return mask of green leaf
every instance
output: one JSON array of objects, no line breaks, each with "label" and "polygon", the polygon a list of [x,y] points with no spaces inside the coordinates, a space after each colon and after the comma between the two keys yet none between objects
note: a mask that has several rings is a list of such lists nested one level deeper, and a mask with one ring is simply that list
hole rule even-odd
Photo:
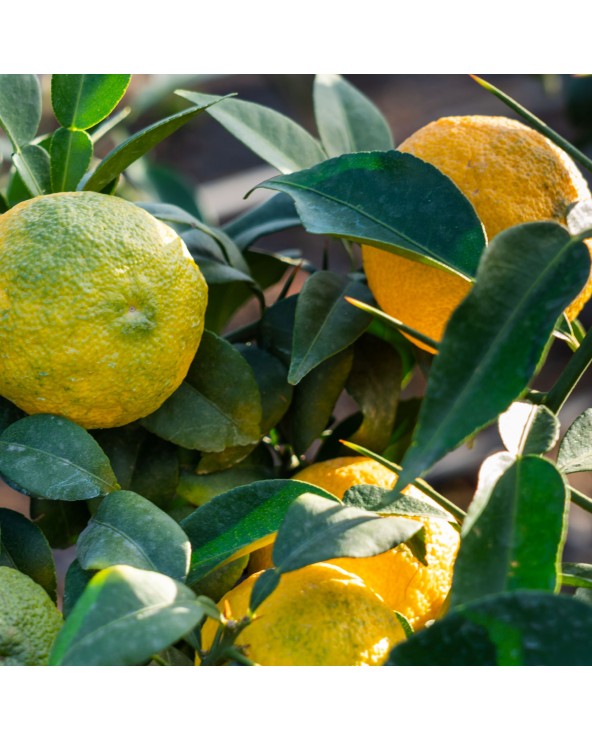
[{"label": "green leaf", "polygon": [[536,368],[558,317],[582,289],[590,273],[589,251],[582,242],[572,241],[565,229],[556,223],[542,222],[516,226],[499,234],[485,253],[473,289],[452,315],[432,366],[425,397],[413,441],[403,460],[403,470],[397,485],[402,489],[429,468],[446,453],[492,421],[523,393]]},{"label": "green leaf", "polygon": [[34,144],[29,144],[13,154],[13,163],[22,180],[23,184],[32,196],[36,196],[51,193],[50,157],[46,150],[39,146]]},{"label": "green leaf", "polygon": [[282,419],[291,403],[294,388],[288,383],[286,369],[282,362],[268,352],[253,345],[237,347],[252,369],[260,391],[262,407],[261,433],[266,434]]},{"label": "green leaf", "polygon": [[243,462],[232,468],[209,473],[197,474],[185,471],[181,473],[180,479],[177,491],[178,495],[195,506],[201,506],[217,496],[238,487],[252,483],[271,477],[268,470],[260,465],[248,465]]},{"label": "green leaf", "polygon": [[131,75],[109,74],[53,74],[51,82],[51,96],[52,106],[56,117],[61,125],[66,128],[81,129],[89,129],[103,120],[114,110],[126,91],[131,79]]},{"label": "green leaf", "polygon": [[566,586],[588,588],[592,588],[592,564],[584,563],[563,563],[561,567],[561,585]]},{"label": "green leaf", "polygon": [[60,128],[53,133],[51,141],[51,179],[52,193],[75,191],[91,161],[93,150],[93,144],[91,138],[85,131]]},{"label": "green leaf", "polygon": [[193,584],[224,563],[257,549],[271,541],[281,523],[290,504],[301,494],[310,492],[337,502],[332,495],[313,485],[293,480],[266,480],[239,487],[217,496],[184,519],[181,524],[188,536],[192,547],[191,565],[187,583]]},{"label": "green leaf", "polygon": [[91,435],[78,425],[62,417],[49,414],[38,414],[16,421],[0,435],[0,474],[14,487],[28,495],[69,501],[87,499],[109,493],[119,487],[108,459]]},{"label": "green leaf", "polygon": [[146,167],[146,173],[159,201],[175,205],[194,215],[198,219],[204,220],[196,202],[195,194],[193,185],[183,177],[180,173],[169,167],[152,163],[148,163]]},{"label": "green leaf", "polygon": [[57,591],[56,568],[52,552],[49,543],[39,528],[23,515],[10,509],[0,508],[0,565],[12,567],[27,575],[36,582],[41,585],[55,603],[57,602]]},{"label": "green leaf", "polygon": [[[101,191],[108,186],[130,165],[186,123],[204,111],[205,107],[192,107],[168,117],[141,130],[133,135],[109,153],[102,161],[88,179],[79,188],[85,190]],[[212,105],[225,98],[214,98],[209,105]]]},{"label": "green leaf", "polygon": [[30,143],[37,131],[41,119],[42,107],[41,87],[37,75],[29,74],[0,74],[0,125],[4,130],[11,142],[14,151],[18,151],[22,147]]},{"label": "green leaf", "polygon": [[260,238],[269,234],[274,234],[292,227],[300,226],[301,223],[292,198],[283,194],[278,194],[256,207],[239,216],[232,221],[224,225],[223,229],[241,249],[245,249]]},{"label": "green leaf", "polygon": [[579,415],[568,429],[563,438],[560,445],[557,460],[557,464],[560,470],[566,474],[577,472],[592,471],[592,409],[588,409]]},{"label": "green leaf", "polygon": [[20,175],[17,170],[13,168],[10,172],[7,191],[7,198],[9,206],[12,207],[23,201],[31,198],[31,194],[25,185]]},{"label": "green leaf", "polygon": [[75,558],[69,566],[65,576],[63,602],[63,615],[66,620],[95,573],[84,570]]},{"label": "green leaf", "polygon": [[26,414],[15,405],[3,397],[0,397],[0,433],[9,426],[18,420],[24,417]]},{"label": "green leaf", "polygon": [[497,594],[463,606],[395,647],[385,665],[465,666],[474,665],[518,665],[541,666],[592,665],[592,643],[589,638],[592,628],[592,607],[565,596],[528,591]]},{"label": "green leaf", "polygon": [[310,446],[326,429],[330,421],[337,400],[344,388],[353,363],[353,348],[348,348],[324,361],[304,378],[295,389],[293,399],[287,419],[292,443],[296,454],[303,455]]},{"label": "green leaf", "polygon": [[452,608],[494,593],[530,589],[553,591],[557,589],[561,553],[565,537],[568,496],[564,480],[551,461],[536,456],[527,456],[516,460],[502,473],[493,486],[481,484],[469,509],[461,531],[461,543],[455,566],[450,601]]},{"label": "green leaf", "polygon": [[106,569],[94,576],[77,602],[56,639],[50,658],[50,665],[138,665],[148,660],[155,653],[173,644],[195,627],[205,614],[197,598],[190,589],[165,575],[121,565]]},{"label": "green leaf", "polygon": [[75,544],[79,534],[87,525],[90,515],[86,501],[66,501],[32,498],[30,512],[31,518],[43,533],[52,547],[56,549],[66,549]]},{"label": "green leaf", "polygon": [[123,564],[162,573],[178,580],[184,580],[189,567],[190,547],[186,534],[175,521],[156,506],[138,494],[130,491],[116,491],[105,498],[86,528],[80,535],[77,546],[77,555],[80,565],[86,570],[101,570],[110,566]]},{"label": "green leaf", "polygon": [[205,331],[195,358],[182,385],[164,403],[157,411],[141,421],[154,434],[181,446],[206,452],[220,452],[230,447],[256,443],[260,437],[261,401],[257,385],[250,366],[232,345],[211,332]]},{"label": "green leaf", "polygon": [[314,99],[315,117],[323,145],[330,157],[346,153],[393,149],[394,145],[389,125],[375,105],[365,96],[341,76],[333,73],[315,76],[313,93]]},{"label": "green leaf", "polygon": [[388,445],[396,415],[402,379],[402,364],[398,352],[384,342],[369,335],[363,335],[354,346],[354,358],[352,368],[346,384],[346,389],[359,406],[363,414],[363,422],[351,438],[355,443],[380,452]]},{"label": "green leaf", "polygon": [[411,442],[414,429],[416,425],[421,406],[422,398],[416,397],[400,400],[397,408],[397,412],[392,433],[387,446],[382,453],[383,457],[393,462],[398,463],[401,461]]},{"label": "green leaf", "polygon": [[[301,127],[289,118],[267,107],[238,99],[229,99],[221,106],[208,110],[209,114],[252,151],[280,171],[286,173],[309,167],[324,160],[326,156],[318,142]],[[177,90],[176,93],[198,106],[208,106],[220,99],[215,96],[184,90]]]},{"label": "green leaf", "polygon": [[314,368],[352,344],[364,332],[371,322],[371,318],[345,301],[346,296],[367,300],[371,300],[371,295],[367,287],[361,283],[331,272],[319,271],[309,277],[299,294],[296,309],[290,369],[288,379],[292,385],[296,385]]},{"label": "green leaf", "polygon": [[560,425],[557,416],[543,405],[536,405],[526,402],[515,402],[499,418],[498,422],[500,435],[507,450],[516,455],[542,454],[552,449],[557,441],[560,433]]},{"label": "green leaf", "polygon": [[471,204],[452,181],[431,165],[407,153],[392,151],[343,155],[303,171],[270,179],[258,186],[287,193],[295,200],[297,210],[304,226],[309,232],[347,238],[357,242],[367,244],[473,278],[486,242],[484,230]]},{"label": "green leaf", "polygon": [[213,571],[208,575],[196,582],[192,584],[191,588],[196,594],[205,596],[216,602],[220,601],[236,584],[246,568],[250,556],[246,553],[245,555],[229,562]]},{"label": "green leaf", "polygon": [[260,331],[262,347],[289,366],[291,357],[294,324],[298,295],[293,295],[278,301],[266,309],[261,320]]},{"label": "green leaf", "polygon": [[343,503],[379,514],[386,515],[434,517],[449,520],[451,515],[415,496],[401,493],[386,505],[382,502],[388,490],[380,486],[366,484],[354,485],[346,491],[343,498]]}]

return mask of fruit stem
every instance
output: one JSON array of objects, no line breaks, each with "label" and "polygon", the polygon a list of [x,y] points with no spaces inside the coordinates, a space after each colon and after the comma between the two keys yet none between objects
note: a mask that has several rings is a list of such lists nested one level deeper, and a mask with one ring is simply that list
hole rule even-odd
[{"label": "fruit stem", "polygon": [[592,329],[587,332],[579,347],[572,356],[554,385],[544,397],[544,405],[557,415],[584,373],[588,368],[592,361]]},{"label": "fruit stem", "polygon": [[573,503],[589,513],[592,513],[592,499],[583,494],[570,486],[568,488],[571,500]]}]

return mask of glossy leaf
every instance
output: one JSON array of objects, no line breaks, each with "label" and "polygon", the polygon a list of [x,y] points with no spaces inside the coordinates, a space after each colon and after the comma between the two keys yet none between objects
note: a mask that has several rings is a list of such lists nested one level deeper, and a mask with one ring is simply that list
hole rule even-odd
[{"label": "glossy leaf", "polygon": [[15,167],[21,178],[24,185],[32,196],[36,196],[51,193],[50,157],[46,150],[39,146],[34,144],[29,144],[13,154],[13,162]]},{"label": "glossy leaf", "polygon": [[37,131],[41,119],[42,107],[42,100],[40,83],[37,75],[31,74],[0,74],[0,126],[6,133],[11,142],[13,151],[17,151],[22,147],[30,143]]},{"label": "glossy leaf", "polygon": [[[289,118],[267,107],[238,99],[227,99],[222,106],[209,109],[209,114],[252,151],[280,171],[286,173],[309,167],[324,160],[326,156],[318,142],[300,126]],[[176,93],[198,106],[209,106],[220,99],[215,96],[179,89]]]},{"label": "glossy leaf", "polygon": [[301,223],[292,198],[283,194],[278,194],[267,200],[262,204],[250,210],[224,225],[223,229],[241,249],[245,249],[262,237],[271,234],[275,234],[281,231],[297,226]]},{"label": "glossy leaf", "polygon": [[[431,467],[439,459],[471,435],[491,422],[524,392],[537,366],[558,317],[582,289],[590,273],[590,256],[583,242],[573,241],[560,225],[548,221],[516,226],[501,233],[493,240],[482,261],[474,288],[452,315],[432,366],[425,397],[413,441],[402,463],[404,469],[397,485],[402,488]],[[485,382],[489,392],[482,393]]]},{"label": "glossy leaf", "polygon": [[52,552],[49,543],[38,527],[20,513],[6,508],[0,508],[0,565],[12,567],[24,573],[44,588],[53,601],[57,603],[57,589],[56,568]]},{"label": "glossy leaf", "polygon": [[342,155],[306,170],[269,179],[259,186],[286,193],[294,198],[297,210],[304,226],[311,233],[332,235],[375,246],[411,259],[429,263],[469,277],[474,276],[485,242],[484,230],[471,204],[452,181],[431,165],[407,153],[392,151]]},{"label": "glossy leaf", "polygon": [[451,596],[451,607],[470,602],[490,594],[525,589],[554,591],[558,586],[559,565],[565,535],[568,498],[564,480],[551,461],[536,456],[528,456],[518,459],[505,469],[493,486],[481,484],[461,529],[461,544],[455,565]]},{"label": "glossy leaf", "polygon": [[77,602],[56,639],[50,658],[50,665],[138,665],[146,661],[155,653],[173,644],[195,627],[205,614],[197,598],[189,588],[164,575],[123,565],[107,568],[94,576]]},{"label": "glossy leaf", "polygon": [[85,570],[101,570],[110,566],[122,564],[162,573],[178,580],[184,580],[189,567],[190,545],[185,533],[175,521],[156,506],[138,494],[130,491],[116,491],[105,498],[85,530],[81,533],[77,545],[77,557],[80,564]]},{"label": "glossy leaf", "polygon": [[51,175],[52,193],[75,191],[91,161],[93,150],[93,144],[89,135],[84,131],[61,128],[54,132],[51,142]]},{"label": "glossy leaf", "polygon": [[501,438],[507,450],[516,455],[542,454],[552,449],[557,441],[560,433],[560,425],[557,416],[544,406],[523,402],[515,402],[499,418],[498,424]]},{"label": "glossy leaf", "polygon": [[86,501],[64,501],[36,498],[32,498],[30,510],[31,519],[37,525],[54,549],[66,549],[75,544],[80,533],[86,526],[90,517],[90,513]]},{"label": "glossy leaf", "polygon": [[557,666],[592,664],[592,644],[589,638],[592,628],[592,608],[569,597],[533,591],[499,594],[463,606],[452,612],[429,628],[421,631],[395,647],[386,664],[391,665],[438,666],[503,665]]},{"label": "glossy leaf", "polygon": [[91,435],[81,427],[65,418],[49,414],[38,414],[16,421],[0,435],[0,473],[12,486],[29,495],[68,501],[87,499],[109,493],[119,487],[108,459]]},{"label": "glossy leaf", "polygon": [[346,153],[393,149],[394,145],[389,125],[375,105],[364,95],[339,74],[320,74],[315,77],[313,94],[314,100],[315,117],[323,145],[330,157]]},{"label": "glossy leaf", "polygon": [[[168,117],[141,130],[133,135],[108,154],[100,163],[88,179],[79,188],[84,190],[101,191],[108,186],[130,165],[186,123],[204,111],[205,107],[192,107]],[[215,104],[224,98],[213,98],[209,105]]]},{"label": "glossy leaf", "polygon": [[147,429],[161,437],[181,446],[206,452],[220,452],[229,447],[250,444],[258,441],[260,437],[261,401],[257,385],[251,368],[238,351],[229,343],[206,330],[203,336],[196,356],[183,383],[158,410],[142,420]]},{"label": "glossy leaf", "polygon": [[367,300],[371,300],[371,294],[364,284],[327,271],[319,271],[309,277],[299,294],[296,309],[290,369],[288,379],[291,384],[296,385],[314,368],[352,344],[364,332],[371,322],[371,318],[351,305],[345,300],[346,296]]},{"label": "glossy leaf", "polygon": [[579,415],[568,429],[561,442],[557,459],[557,465],[562,472],[567,474],[577,472],[592,471],[592,409],[588,409]]},{"label": "glossy leaf", "polygon": [[293,480],[266,480],[239,487],[218,496],[202,506],[181,522],[192,546],[191,566],[187,580],[189,584],[196,582],[224,563],[263,546],[273,539],[291,503],[302,494],[308,492],[336,501],[332,495],[313,485]]},{"label": "glossy leaf", "polygon": [[562,585],[576,587],[592,589],[592,564],[586,563],[563,563],[561,567],[561,581]]},{"label": "glossy leaf", "polygon": [[125,93],[131,79],[131,75],[109,74],[53,74],[51,82],[51,92],[52,106],[56,117],[61,125],[66,128],[83,129],[88,129],[102,121],[113,111]]},{"label": "glossy leaf", "polygon": [[291,403],[293,392],[292,386],[288,383],[286,369],[281,361],[269,353],[253,345],[237,347],[252,369],[260,391],[262,407],[261,432],[265,434],[282,419]]}]

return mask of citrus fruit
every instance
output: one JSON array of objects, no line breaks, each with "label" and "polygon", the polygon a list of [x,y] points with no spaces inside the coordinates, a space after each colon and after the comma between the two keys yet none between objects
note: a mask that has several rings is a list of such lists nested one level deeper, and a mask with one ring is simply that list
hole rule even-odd
[{"label": "citrus fruit", "polygon": [[0,665],[46,665],[48,660],[53,642],[63,623],[62,615],[43,588],[26,575],[10,567],[0,566]]},{"label": "citrus fruit", "polygon": [[43,195],[21,203],[0,216],[0,393],[28,413],[56,413],[88,428],[120,426],[153,412],[181,384],[198,347],[203,330],[207,295],[207,284],[180,237],[172,229],[137,206],[118,197],[89,192]]},{"label": "citrus fruit", "polygon": [[[258,608],[255,619],[238,637],[237,644],[245,646],[245,654],[255,663],[271,666],[362,665],[378,665],[384,662],[393,646],[405,638],[404,632],[395,615],[361,579],[332,564],[323,563],[309,566],[283,575],[277,588]],[[239,619],[246,615],[253,586],[259,574],[253,574],[223,597],[234,619]],[[202,647],[206,651],[211,647],[218,623],[208,618],[202,632]]]},{"label": "citrus fruit", "polygon": [[[388,607],[403,614],[416,629],[438,616],[451,586],[453,567],[460,540],[458,533],[445,518],[413,516],[414,520],[420,521],[424,524],[427,566],[422,564],[405,544],[376,556],[368,558],[341,558],[329,561],[347,571],[357,575],[382,598]],[[318,486],[341,499],[350,487],[363,484],[392,489],[397,482],[397,475],[375,461],[365,457],[344,457],[313,464],[296,475],[295,479]],[[269,545],[252,553],[249,570],[273,568],[272,553],[273,545]],[[435,508],[442,508],[414,486],[408,486],[403,493],[417,498]]]},{"label": "citrus fruit", "polygon": [[[586,182],[568,155],[545,137],[522,123],[503,117],[465,116],[442,118],[423,127],[402,143],[399,149],[434,165],[452,180],[473,205],[484,226],[489,240],[506,228],[529,221],[552,220],[565,224],[567,207],[573,202],[591,197]],[[364,266],[370,288],[382,310],[436,341],[440,340],[451,313],[470,290],[471,282],[463,277],[366,245],[362,249]],[[592,278],[566,312],[570,319],[575,318],[592,293]],[[432,352],[425,344],[410,337],[411,341]]]}]

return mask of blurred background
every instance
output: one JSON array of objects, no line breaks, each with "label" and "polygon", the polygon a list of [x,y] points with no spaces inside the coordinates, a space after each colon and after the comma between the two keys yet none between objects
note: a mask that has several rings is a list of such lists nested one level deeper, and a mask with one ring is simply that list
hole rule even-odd
[{"label": "blurred background", "polygon": [[[221,224],[273,194],[269,191],[255,190],[245,201],[245,194],[262,181],[277,174],[206,114],[189,122],[161,144],[146,158],[129,168],[124,195],[133,200],[156,200],[176,203],[213,224]],[[313,75],[135,75],[121,105],[131,107],[131,113],[99,143],[98,154],[102,157],[129,134],[187,106],[187,102],[174,94],[175,89],[191,89],[213,94],[237,93],[242,99],[264,104],[289,116],[315,135],[312,102]],[[397,144],[426,123],[443,116],[473,114],[518,116],[480,87],[467,75],[344,75],[348,80],[374,102],[389,122]],[[592,157],[592,75],[485,75],[485,79],[504,91]],[[503,448],[495,426],[481,433],[470,448],[464,445],[436,466],[427,479],[460,506],[466,507],[475,489],[478,469],[486,455]],[[325,238],[307,234],[297,229],[264,238],[257,247],[265,250],[299,249],[305,258],[320,266],[326,249],[331,269],[345,271],[351,268],[342,248]],[[592,562],[592,516],[572,506],[569,533],[564,556],[565,561]],[[578,414],[592,405],[592,371],[561,412],[562,433]],[[556,342],[543,373],[537,382],[537,390],[547,391],[571,354],[564,344]],[[0,504],[28,514],[29,500],[0,483]],[[573,486],[592,496],[592,474],[580,474],[572,477]],[[425,381],[418,371],[403,393],[406,398],[421,394]],[[255,306],[246,305],[233,319],[228,329],[252,320]],[[54,127],[49,100],[50,76],[42,76],[47,115],[46,131]],[[588,306],[580,317],[585,328],[592,326],[592,306]],[[65,551],[60,559],[65,567],[73,555]],[[6,141],[0,137],[0,154],[6,154]],[[345,416],[349,399],[343,398],[342,405]],[[0,164],[0,182],[7,169]],[[301,283],[295,281],[291,292],[299,290]]]}]

